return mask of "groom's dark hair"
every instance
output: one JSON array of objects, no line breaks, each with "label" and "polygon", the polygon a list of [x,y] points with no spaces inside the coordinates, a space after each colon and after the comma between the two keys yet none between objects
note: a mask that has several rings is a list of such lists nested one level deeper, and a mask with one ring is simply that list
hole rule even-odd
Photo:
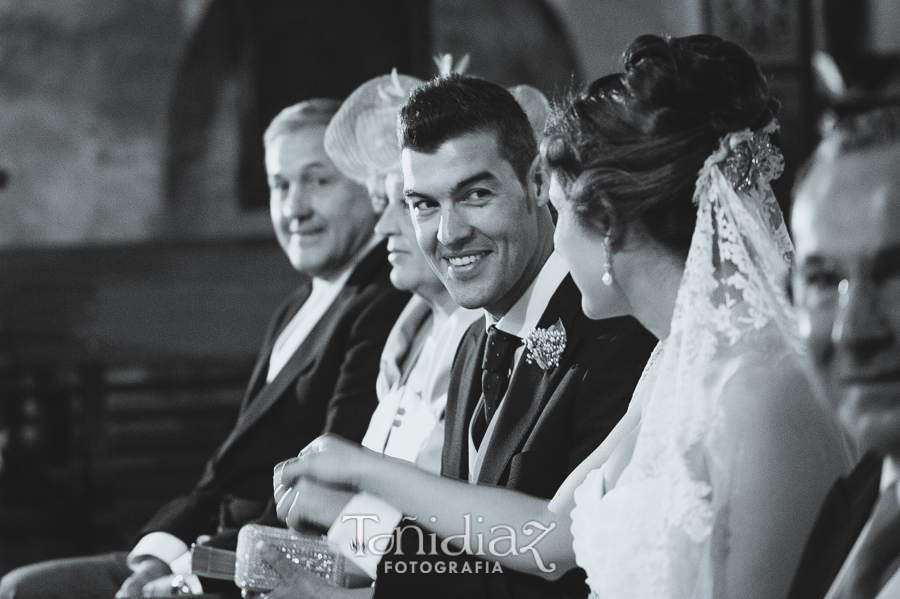
[{"label": "groom's dark hair", "polygon": [[431,79],[414,90],[400,112],[398,122],[399,148],[432,155],[447,141],[468,135],[486,132],[495,132],[501,156],[510,163],[521,182],[525,185],[529,170],[538,150],[533,130],[525,112],[509,91],[498,85],[476,77],[452,74]]}]

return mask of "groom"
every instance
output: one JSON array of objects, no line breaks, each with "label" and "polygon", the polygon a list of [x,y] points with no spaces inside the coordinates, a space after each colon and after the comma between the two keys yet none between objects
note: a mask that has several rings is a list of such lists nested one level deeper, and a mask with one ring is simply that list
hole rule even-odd
[{"label": "groom", "polygon": [[[581,311],[581,296],[561,258],[553,250],[554,227],[544,183],[533,166],[538,151],[527,117],[514,98],[504,88],[474,77],[451,75],[424,84],[414,92],[401,112],[399,125],[405,194],[415,223],[419,245],[456,302],[467,308],[484,308],[485,320],[476,321],[464,336],[454,361],[448,397],[442,474],[477,483],[502,486],[550,499],[571,470],[596,448],[622,416],[656,340],[630,316],[591,322]],[[418,535],[407,531],[401,544],[381,560],[374,597],[586,597],[585,573],[577,568],[554,582],[510,571],[498,573],[473,557],[416,556]],[[565,332],[558,363],[540,364],[522,342],[532,331],[553,328]],[[459,561],[459,574],[413,574],[401,561]]]},{"label": "groom", "polygon": [[845,118],[834,133],[824,141],[798,191],[793,212],[797,265],[794,280],[794,296],[802,322],[807,321],[807,341],[819,380],[840,423],[861,452],[868,452],[850,476],[837,482],[826,499],[809,540],[790,593],[789,599],[868,599],[900,596],[900,496],[897,489],[900,478],[900,103]]}]

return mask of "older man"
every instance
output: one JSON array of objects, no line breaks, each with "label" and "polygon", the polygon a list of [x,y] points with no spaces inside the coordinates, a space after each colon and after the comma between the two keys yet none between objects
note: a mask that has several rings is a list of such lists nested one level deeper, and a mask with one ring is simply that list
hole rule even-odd
[{"label": "older man", "polygon": [[795,299],[819,380],[835,414],[864,458],[848,477],[837,482],[823,506],[789,595],[790,599],[862,599],[900,597],[900,575],[895,574],[900,563],[900,504],[897,497],[900,474],[900,103],[846,117],[820,147],[798,191],[793,212],[797,265],[794,280]]},{"label": "older man", "polygon": [[[209,592],[215,581],[205,584],[191,576],[175,577],[189,573],[189,547],[200,535],[213,535],[212,543],[226,545],[240,526],[263,515],[270,499],[272,468],[280,461],[295,454],[317,436],[328,431],[360,442],[376,404],[375,385],[381,351],[387,335],[410,295],[393,289],[385,244],[374,235],[375,215],[365,188],[341,175],[326,154],[323,143],[324,132],[340,101],[315,99],[287,108],[274,119],[265,134],[266,166],[271,193],[271,214],[276,237],[295,269],[311,277],[276,313],[267,334],[234,428],[211,458],[193,491],[164,505],[143,529],[143,536],[131,552],[47,562],[16,570],[0,581],[0,595],[3,599],[35,597],[140,597],[142,593]],[[233,583],[224,587],[237,594]]]}]

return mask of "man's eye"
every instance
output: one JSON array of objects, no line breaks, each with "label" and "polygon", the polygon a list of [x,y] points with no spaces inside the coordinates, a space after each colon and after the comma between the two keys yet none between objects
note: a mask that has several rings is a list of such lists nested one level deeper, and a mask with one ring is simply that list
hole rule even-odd
[{"label": "man's eye", "polygon": [[312,174],[311,173],[303,176],[301,182],[304,186],[319,187],[323,187],[329,185],[333,180],[328,176]]},{"label": "man's eye", "polygon": [[466,200],[471,201],[482,201],[487,198],[494,194],[490,190],[484,189],[478,188],[480,189],[473,189],[468,192],[466,196]]},{"label": "man's eye", "polygon": [[423,199],[417,199],[410,202],[410,206],[415,210],[419,212],[428,211],[437,208],[438,204],[434,201]]},{"label": "man's eye", "polygon": [[286,193],[289,188],[289,183],[285,181],[279,181],[270,181],[269,185],[272,190],[278,192],[282,194]]},{"label": "man's eye", "polygon": [[820,290],[836,289],[843,278],[836,273],[828,271],[815,271],[805,274],[804,281],[807,286],[816,288]]}]

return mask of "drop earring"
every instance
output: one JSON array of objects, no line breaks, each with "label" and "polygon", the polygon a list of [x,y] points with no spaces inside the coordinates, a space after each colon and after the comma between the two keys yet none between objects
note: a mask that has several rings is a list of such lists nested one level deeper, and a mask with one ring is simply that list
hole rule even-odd
[{"label": "drop earring", "polygon": [[612,262],[610,244],[610,237],[608,232],[604,238],[603,244],[605,255],[604,268],[604,272],[601,279],[604,285],[611,286],[613,282],[612,267]]}]

